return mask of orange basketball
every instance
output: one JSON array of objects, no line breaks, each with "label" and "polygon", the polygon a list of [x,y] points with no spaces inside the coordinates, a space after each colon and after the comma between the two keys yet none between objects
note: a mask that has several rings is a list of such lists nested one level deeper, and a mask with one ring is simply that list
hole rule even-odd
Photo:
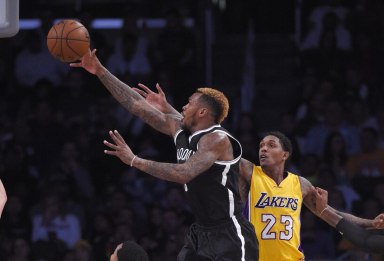
[{"label": "orange basketball", "polygon": [[90,37],[87,29],[79,22],[75,20],[63,20],[58,23],[52,26],[47,36],[47,45],[48,49],[53,56],[63,62],[73,62],[79,60],[88,50],[90,46]]}]

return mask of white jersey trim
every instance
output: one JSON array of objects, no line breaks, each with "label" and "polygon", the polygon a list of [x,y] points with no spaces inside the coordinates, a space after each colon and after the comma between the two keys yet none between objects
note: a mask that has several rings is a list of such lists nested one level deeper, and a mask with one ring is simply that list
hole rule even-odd
[{"label": "white jersey trim", "polygon": [[244,236],[243,236],[241,231],[241,227],[236,217],[237,216],[232,216],[232,220],[235,226],[237,233],[238,236],[241,242],[241,253],[242,251],[241,261],[245,261],[245,243]]}]

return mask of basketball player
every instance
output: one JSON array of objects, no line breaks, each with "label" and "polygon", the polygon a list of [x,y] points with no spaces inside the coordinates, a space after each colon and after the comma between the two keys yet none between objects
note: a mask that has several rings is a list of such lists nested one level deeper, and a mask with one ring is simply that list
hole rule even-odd
[{"label": "basketball player", "polygon": [[[285,163],[292,153],[292,146],[290,140],[283,134],[279,132],[270,132],[261,140],[259,148],[259,156],[260,166],[257,166],[252,163],[242,158],[240,166],[240,194],[244,202],[246,202],[246,214],[255,228],[259,244],[259,261],[272,260],[276,261],[291,260],[304,260],[304,255],[300,247],[300,222],[299,218],[302,204],[306,205],[313,213],[317,214],[315,204],[313,200],[315,190],[311,183],[306,179],[285,171]],[[159,110],[176,114],[178,112],[166,101],[165,94],[157,84],[157,94],[144,85],[139,85],[142,89],[135,89],[149,102]],[[373,220],[362,219],[346,213],[342,213],[328,206],[327,210],[341,216],[346,220],[352,221],[356,225],[367,228],[384,228],[384,216],[380,215]]]},{"label": "basketball player", "polygon": [[[375,234],[375,232],[371,230],[366,230],[347,220],[340,215],[330,209],[328,205],[328,192],[320,188],[316,188],[316,214],[329,224],[337,229],[346,238],[354,244],[362,249],[363,251],[371,253],[384,254],[384,235]],[[384,215],[379,216],[383,222],[384,218]]]},{"label": "basketball player", "polygon": [[[316,192],[313,186],[307,179],[285,171],[285,163],[293,151],[290,139],[280,132],[269,132],[264,136],[259,145],[259,155],[260,167],[242,158],[241,164],[242,180],[240,190],[243,195],[248,195],[247,208],[248,212],[248,216],[255,229],[259,243],[259,260],[304,260],[304,254],[300,247],[300,215],[302,204],[323,219],[322,215],[316,211],[316,205],[314,201],[314,193]],[[384,220],[379,216],[373,220],[359,218],[349,214],[340,212],[328,206],[328,210],[364,228],[384,228]],[[273,251],[278,248],[280,251]]]},{"label": "basketball player", "polygon": [[211,88],[200,88],[190,97],[181,114],[176,116],[162,113],[152,106],[137,92],[116,78],[100,62],[93,51],[86,54],[79,63],[72,63],[71,67],[82,67],[91,73],[96,75],[113,96],[129,111],[142,119],[157,130],[172,137],[176,146],[178,164],[164,163],[143,159],[134,154],[117,131],[110,131],[109,134],[114,143],[103,141],[111,150],[105,150],[106,154],[115,156],[127,164],[160,179],[183,184],[185,191],[196,221],[190,228],[189,232],[186,236],[186,242],[178,256],[178,260],[231,260],[254,261],[258,260],[258,246],[253,226],[242,216],[242,204],[238,188],[239,163],[242,153],[241,144],[219,125],[226,118],[229,107],[227,98],[221,92]]},{"label": "basketball player", "polygon": [[110,261],[149,261],[149,259],[148,255],[144,249],[139,245],[136,243],[132,241],[126,241],[122,243],[121,243],[116,247],[114,252],[110,257]]},{"label": "basketball player", "polygon": [[7,196],[5,188],[0,178],[0,219],[2,214],[2,213],[5,206],[5,204],[7,200]]}]

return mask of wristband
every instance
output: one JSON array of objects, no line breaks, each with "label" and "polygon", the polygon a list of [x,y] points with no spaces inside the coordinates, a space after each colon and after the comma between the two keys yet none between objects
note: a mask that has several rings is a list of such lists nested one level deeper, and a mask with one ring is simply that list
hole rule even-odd
[{"label": "wristband", "polygon": [[130,166],[133,167],[133,165],[134,161],[137,156],[138,155],[134,155],[134,156],[131,161]]},{"label": "wristband", "polygon": [[328,206],[327,206],[320,212],[319,216],[322,216],[323,212],[327,209],[328,209]]}]

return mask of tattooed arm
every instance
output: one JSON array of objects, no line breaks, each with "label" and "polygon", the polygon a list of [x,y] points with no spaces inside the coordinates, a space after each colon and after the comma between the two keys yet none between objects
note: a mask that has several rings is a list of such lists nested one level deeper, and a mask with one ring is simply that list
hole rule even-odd
[{"label": "tattooed arm", "polygon": [[254,164],[251,162],[243,158],[241,158],[240,163],[240,167],[239,186],[239,192],[243,203],[244,205],[247,201],[250,188],[251,181],[253,170]]},{"label": "tattooed arm", "polygon": [[[343,236],[356,245],[362,248],[364,251],[372,253],[384,253],[384,235],[377,234],[372,230],[367,230],[347,220],[328,207],[328,193],[327,191],[317,187],[315,193],[316,210],[319,216],[329,224],[334,227],[343,234]],[[378,222],[384,222],[384,213],[374,219]]]},{"label": "tattooed arm", "polygon": [[201,138],[198,145],[199,148],[185,163],[179,164],[166,163],[143,159],[135,156],[120,134],[117,131],[109,132],[114,144],[104,140],[104,144],[112,150],[105,150],[106,154],[115,156],[117,157],[126,164],[132,166],[157,178],[168,181],[176,182],[184,185],[211,167],[216,160],[228,160],[233,159],[232,152],[232,148],[228,137],[224,134],[218,132],[207,134]]},{"label": "tattooed arm", "polygon": [[173,136],[180,127],[180,117],[175,117],[175,115],[165,114],[149,104],[142,96],[129,86],[121,81],[106,69],[100,62],[95,53],[96,49],[91,52],[90,49],[87,54],[83,56],[81,62],[77,63],[71,63],[70,67],[81,67],[98,77],[103,84],[112,95],[122,106],[135,115],[139,117],[155,129],[165,134]]},{"label": "tattooed arm", "polygon": [[[380,229],[384,228],[384,220],[381,215],[380,215],[374,219],[367,219],[358,217],[348,213],[342,212],[333,208],[326,204],[327,212],[331,211],[340,216],[346,220],[364,228],[375,228]],[[321,209],[320,213],[316,206],[316,198],[315,196],[316,190],[313,186],[306,178],[300,177],[300,180],[303,197],[303,202],[308,209],[309,209],[315,214],[322,219],[328,223],[321,214],[322,210]]]}]

